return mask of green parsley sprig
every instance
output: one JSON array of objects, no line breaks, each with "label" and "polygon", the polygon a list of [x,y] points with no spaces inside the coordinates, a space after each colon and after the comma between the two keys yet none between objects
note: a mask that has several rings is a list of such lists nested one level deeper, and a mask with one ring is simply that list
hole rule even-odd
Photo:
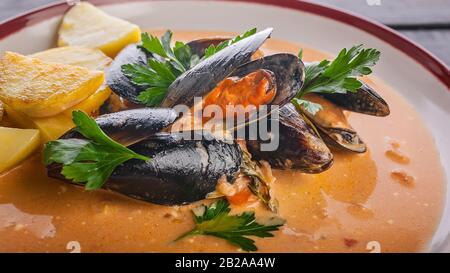
[{"label": "green parsley sprig", "polygon": [[276,217],[271,218],[267,224],[261,224],[256,221],[254,212],[244,212],[238,215],[230,215],[229,203],[225,200],[221,199],[208,206],[204,205],[200,205],[192,210],[194,216],[195,228],[177,238],[175,242],[189,236],[200,235],[205,235],[214,236],[226,240],[232,244],[239,246],[243,251],[256,251],[257,249],[254,241],[246,236],[267,237],[271,237],[275,236],[271,232],[279,229],[285,222],[283,219]]},{"label": "green parsley sprig", "polygon": [[[349,92],[354,92],[359,89],[362,85],[361,81],[356,78],[360,76],[367,75],[373,73],[370,67],[374,66],[380,57],[380,53],[377,49],[369,48],[365,49],[361,44],[348,49],[344,48],[333,61],[325,60],[320,62],[308,63],[305,67],[305,81],[301,90],[292,101],[295,105],[300,106],[313,115],[322,108],[319,104],[302,99],[305,94],[312,93],[339,93],[343,94]],[[300,50],[298,57],[302,59],[303,52]]]},{"label": "green parsley sprig", "polygon": [[49,165],[54,163],[63,164],[61,173],[65,178],[77,183],[85,184],[86,190],[92,190],[101,188],[117,166],[131,159],[137,159],[146,161],[150,158],[136,153],[108,137],[99,127],[95,121],[82,111],[73,111],[73,121],[76,126],[76,130],[87,139],[64,139],[48,142],[44,148],[44,164]]},{"label": "green parsley sprig", "polygon": [[147,33],[143,33],[141,37],[142,42],[140,47],[147,52],[153,55],[154,58],[148,58],[148,65],[136,64],[126,64],[122,66],[122,71],[130,80],[133,84],[147,88],[138,95],[137,99],[144,104],[151,107],[158,106],[164,98],[171,83],[183,73],[194,66],[202,60],[208,58],[226,47],[239,41],[256,33],[256,27],[232,39],[223,42],[216,46],[212,45],[206,49],[204,57],[200,59],[200,57],[192,53],[189,45],[179,41],[174,42],[174,47],[171,47],[172,33],[169,29],[160,39]]},{"label": "green parsley sprig", "polygon": [[198,57],[192,54],[189,46],[182,42],[176,41],[174,47],[171,47],[172,33],[169,29],[160,39],[147,33],[142,33],[141,38],[142,42],[140,46],[142,49],[153,55],[154,58],[148,58],[148,65],[136,64],[126,64],[122,66],[122,71],[130,80],[133,84],[147,88],[140,93],[137,99],[144,104],[151,107],[159,105],[166,95],[167,89],[176,78],[187,70],[198,61]]},{"label": "green parsley sprig", "polygon": [[222,42],[216,46],[214,45],[210,45],[207,49],[206,47],[203,59],[209,58],[211,56],[222,50],[230,45],[234,44],[240,41],[245,38],[249,37],[253,35],[257,32],[257,28],[252,28],[244,33],[233,38],[234,39],[227,40]]}]

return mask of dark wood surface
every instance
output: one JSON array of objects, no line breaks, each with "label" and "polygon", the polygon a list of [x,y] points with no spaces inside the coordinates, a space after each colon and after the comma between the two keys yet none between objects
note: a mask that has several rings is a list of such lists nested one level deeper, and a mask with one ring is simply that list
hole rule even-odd
[{"label": "dark wood surface", "polygon": [[[448,65],[450,65],[450,0],[312,0],[312,2],[316,2],[338,7],[383,23],[397,30],[411,39],[416,41],[440,58]],[[0,21],[45,4],[53,2],[55,0],[0,0]]]}]

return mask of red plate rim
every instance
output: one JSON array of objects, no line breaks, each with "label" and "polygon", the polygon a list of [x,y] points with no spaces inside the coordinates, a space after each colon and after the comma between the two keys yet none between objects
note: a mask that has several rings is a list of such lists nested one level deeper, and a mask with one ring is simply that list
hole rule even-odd
[{"label": "red plate rim", "polygon": [[[291,0],[208,0],[207,1],[239,2],[263,4],[302,11],[329,18],[349,25],[356,26],[360,29],[371,34],[403,52],[420,64],[431,73],[446,86],[450,92],[450,70],[444,63],[423,47],[390,28],[372,20],[364,18],[353,13],[325,5],[302,1]],[[25,13],[4,21],[0,23],[0,40],[26,27],[40,22],[57,15],[63,14],[69,7],[65,1],[59,1]],[[129,2],[138,2],[146,0],[92,0],[88,2],[100,5]]]}]

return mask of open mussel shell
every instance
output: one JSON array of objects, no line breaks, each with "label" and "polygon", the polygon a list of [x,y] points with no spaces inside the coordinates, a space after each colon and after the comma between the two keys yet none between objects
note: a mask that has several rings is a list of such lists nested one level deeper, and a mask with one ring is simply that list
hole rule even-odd
[{"label": "open mussel shell", "polygon": [[132,84],[128,78],[123,74],[122,70],[122,66],[126,64],[141,64],[146,65],[148,56],[139,48],[137,44],[131,44],[125,48],[118,54],[114,60],[106,73],[106,83],[111,89],[115,93],[121,97],[129,101],[137,104],[141,104],[141,102],[137,100],[137,96],[146,88]]},{"label": "open mussel shell", "polygon": [[273,72],[276,84],[276,95],[270,104],[283,106],[291,100],[300,90],[303,84],[305,75],[304,74],[304,64],[295,55],[286,53],[281,53],[264,57],[245,64],[235,70],[231,76],[236,77],[243,77],[250,73],[259,70],[265,70]]},{"label": "open mussel shell", "polygon": [[131,160],[119,166],[113,173],[104,188],[120,193],[133,198],[153,203],[167,205],[181,205],[204,199],[207,194],[215,190],[216,184],[223,175],[231,182],[235,179],[239,172],[242,159],[242,151],[236,142],[229,143],[210,137],[202,136],[196,140],[187,140],[182,138],[180,134],[174,133],[158,133],[150,138],[129,147],[134,151],[152,158],[148,161]]},{"label": "open mussel shell", "polygon": [[368,85],[365,83],[363,83],[362,87],[355,92],[348,92],[344,94],[332,93],[334,94],[322,94],[323,97],[331,101],[337,105],[347,110],[364,114],[376,116],[386,116],[390,114],[390,110],[387,102]]},{"label": "open mussel shell", "polygon": [[333,161],[333,156],[328,147],[316,133],[307,123],[290,102],[279,109],[278,128],[278,132],[271,130],[271,138],[278,137],[278,147],[272,151],[264,151],[261,146],[266,141],[256,140],[251,140],[247,141],[247,148],[256,160],[264,160],[270,163],[271,167],[283,169],[297,169],[307,173],[319,173],[324,171],[332,165]]},{"label": "open mussel shell", "polygon": [[[116,141],[126,146],[136,143],[160,131],[174,122],[177,117],[177,112],[170,108],[141,108],[139,109],[127,110],[103,115],[98,117],[96,121],[100,128],[109,136]],[[82,136],[75,130],[71,130],[61,138],[79,138]]]},{"label": "open mussel shell", "polygon": [[358,134],[350,125],[347,120],[347,118],[341,108],[321,96],[312,94],[308,94],[305,98],[314,102],[319,103],[322,107],[322,109],[313,115],[309,112],[302,109],[305,120],[306,118],[315,126],[326,143],[336,148],[358,153],[363,153],[367,150],[366,145]]},{"label": "open mussel shell", "polygon": [[169,86],[167,94],[161,105],[164,107],[171,107],[180,104],[192,106],[194,101],[194,97],[202,97],[212,90],[224,79],[234,72],[238,68],[249,60],[253,54],[264,42],[272,34],[272,28],[268,28],[227,47],[201,62],[180,76]]},{"label": "open mussel shell", "polygon": [[342,149],[348,151],[359,153],[364,153],[367,149],[366,145],[357,133],[357,132],[350,128],[329,128],[317,126],[321,134],[321,135],[325,142],[337,148]]}]

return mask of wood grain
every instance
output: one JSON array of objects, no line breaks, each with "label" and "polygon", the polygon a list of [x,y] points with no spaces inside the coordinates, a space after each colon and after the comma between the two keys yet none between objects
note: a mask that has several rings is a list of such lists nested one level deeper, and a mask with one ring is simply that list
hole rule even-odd
[{"label": "wood grain", "polygon": [[0,21],[2,21],[6,19],[17,15],[27,11],[49,3],[55,2],[55,0],[1,0],[0,3]]},{"label": "wood grain", "polygon": [[441,60],[448,65],[450,65],[450,29],[446,30],[410,30],[406,31],[402,30],[400,32],[409,38],[417,42],[427,49],[428,49]]}]

